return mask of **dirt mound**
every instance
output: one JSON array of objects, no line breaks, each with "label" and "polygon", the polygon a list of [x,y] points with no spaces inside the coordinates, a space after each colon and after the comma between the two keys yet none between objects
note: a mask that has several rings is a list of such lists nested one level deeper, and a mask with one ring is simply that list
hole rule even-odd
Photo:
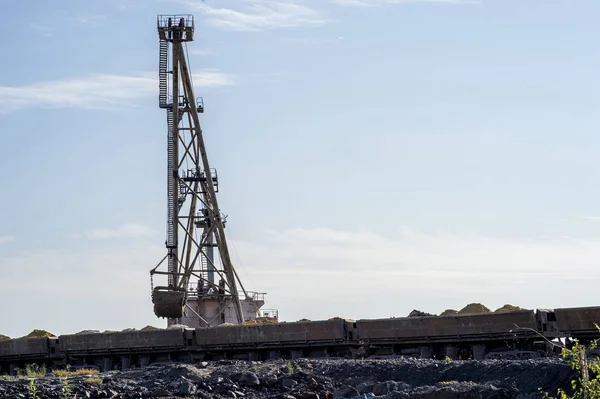
[{"label": "dirt mound", "polygon": [[432,316],[436,316],[433,314],[431,314],[414,309],[414,310],[409,313],[408,317],[419,317]]},{"label": "dirt mound", "polygon": [[151,331],[157,330],[161,329],[153,326],[148,325],[144,327],[139,331]]},{"label": "dirt mound", "polygon": [[491,310],[479,303],[471,303],[466,306],[457,313],[460,314],[482,314],[491,313]]},{"label": "dirt mound", "polygon": [[311,320],[304,318],[297,321],[298,322],[310,322]]},{"label": "dirt mound", "polygon": [[246,325],[250,325],[269,324],[277,324],[278,322],[276,319],[264,317],[258,317],[260,318],[247,320],[242,324]]},{"label": "dirt mound", "polygon": [[439,315],[442,316],[447,316],[454,315],[458,313],[458,311],[453,309],[448,309],[444,311]]},{"label": "dirt mound", "polygon": [[55,337],[55,335],[49,332],[44,330],[34,329],[32,332],[22,338],[38,338]]},{"label": "dirt mound", "polygon": [[185,329],[189,328],[189,326],[180,324],[174,324],[166,328],[169,329]]},{"label": "dirt mound", "polygon": [[0,341],[6,340],[10,340],[11,338],[7,336],[3,335],[0,334]]},{"label": "dirt mound", "polygon": [[495,310],[494,313],[504,313],[518,311],[525,310],[527,310],[518,306],[514,306],[509,304],[505,304],[505,305]]},{"label": "dirt mound", "polygon": [[224,327],[235,326],[235,324],[231,323],[223,323],[217,326],[218,327]]}]

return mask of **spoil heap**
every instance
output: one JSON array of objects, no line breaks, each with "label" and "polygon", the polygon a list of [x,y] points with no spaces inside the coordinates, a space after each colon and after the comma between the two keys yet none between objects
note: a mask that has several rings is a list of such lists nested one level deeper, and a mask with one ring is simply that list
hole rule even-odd
[{"label": "spoil heap", "polygon": [[3,335],[0,334],[0,341],[6,340],[10,340],[11,338],[7,336]]},{"label": "spoil heap", "polygon": [[148,325],[144,327],[140,330],[143,331],[151,331],[157,330],[161,329],[153,326]]},{"label": "spoil heap", "polygon": [[100,333],[100,331],[98,330],[83,330],[74,334],[76,335],[89,334],[93,334]]},{"label": "spoil heap", "polygon": [[253,319],[247,320],[242,324],[246,325],[250,325],[269,324],[276,324],[279,322],[278,321],[272,318],[264,317],[260,317],[254,320]]},{"label": "spoil heap", "polygon": [[453,309],[448,309],[444,311],[439,315],[442,316],[447,316],[454,315],[458,313],[458,311]]},{"label": "spoil heap", "polygon": [[518,306],[514,306],[509,304],[507,304],[503,306],[494,311],[494,313],[504,313],[518,311],[523,310],[527,310]]},{"label": "spoil heap", "polygon": [[432,316],[436,316],[433,314],[431,314],[414,309],[414,310],[409,313],[408,317],[419,317]]},{"label": "spoil heap", "polygon": [[457,313],[460,314],[470,314],[468,315],[475,314],[482,314],[491,313],[491,310],[483,305],[479,303],[471,303],[466,306]]},{"label": "spoil heap", "polygon": [[49,332],[44,330],[34,329],[32,332],[22,338],[40,338],[55,337],[55,335]]}]

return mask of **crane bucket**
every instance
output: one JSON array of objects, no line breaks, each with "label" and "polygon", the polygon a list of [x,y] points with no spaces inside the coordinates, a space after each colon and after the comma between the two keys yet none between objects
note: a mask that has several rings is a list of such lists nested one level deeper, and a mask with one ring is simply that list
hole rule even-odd
[{"label": "crane bucket", "polygon": [[154,312],[157,317],[174,318],[179,318],[183,316],[183,309],[185,305],[186,293],[184,289],[179,289],[164,287],[157,287],[153,290],[152,299],[154,306]]}]

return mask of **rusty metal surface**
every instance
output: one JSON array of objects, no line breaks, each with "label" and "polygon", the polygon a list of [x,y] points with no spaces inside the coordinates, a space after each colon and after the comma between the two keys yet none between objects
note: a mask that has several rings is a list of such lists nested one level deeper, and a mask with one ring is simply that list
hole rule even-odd
[{"label": "rusty metal surface", "polygon": [[199,347],[253,345],[283,345],[291,343],[311,343],[336,342],[344,340],[346,336],[344,328],[345,321],[339,320],[326,321],[301,322],[255,325],[242,325],[211,328],[196,328],[196,342]]},{"label": "rusty metal surface", "polygon": [[582,307],[578,308],[564,308],[554,309],[558,327],[561,332],[590,332],[592,333],[597,332],[594,322],[600,325],[600,307]]},{"label": "rusty metal surface", "polygon": [[514,330],[516,324],[520,327],[536,328],[535,311],[516,311],[518,312],[476,315],[462,315],[400,318],[392,319],[357,320],[359,339],[364,340],[396,340],[419,339],[430,340],[457,339],[461,337],[475,336],[510,335],[510,330]]},{"label": "rusty metal surface", "polygon": [[69,353],[110,352],[116,352],[126,350],[136,350],[153,349],[158,350],[172,348],[184,348],[185,342],[183,330],[179,329],[172,329],[168,330],[136,331],[106,333],[98,333],[67,335],[60,336],[59,341],[60,352]]},{"label": "rusty metal surface", "polygon": [[45,357],[48,353],[48,338],[21,338],[19,339],[6,340],[0,341],[0,358],[6,357],[8,358],[25,357],[38,356]]}]

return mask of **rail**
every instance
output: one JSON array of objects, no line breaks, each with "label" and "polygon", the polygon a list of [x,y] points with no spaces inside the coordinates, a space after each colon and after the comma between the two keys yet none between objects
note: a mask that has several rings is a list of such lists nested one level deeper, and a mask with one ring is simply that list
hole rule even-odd
[{"label": "rail", "polygon": [[[169,28],[177,27],[194,28],[194,19],[193,15],[189,14],[183,14],[179,15],[175,14],[176,15],[157,15],[157,28],[164,28],[168,29]],[[181,21],[183,21],[183,26],[181,26]]]}]

